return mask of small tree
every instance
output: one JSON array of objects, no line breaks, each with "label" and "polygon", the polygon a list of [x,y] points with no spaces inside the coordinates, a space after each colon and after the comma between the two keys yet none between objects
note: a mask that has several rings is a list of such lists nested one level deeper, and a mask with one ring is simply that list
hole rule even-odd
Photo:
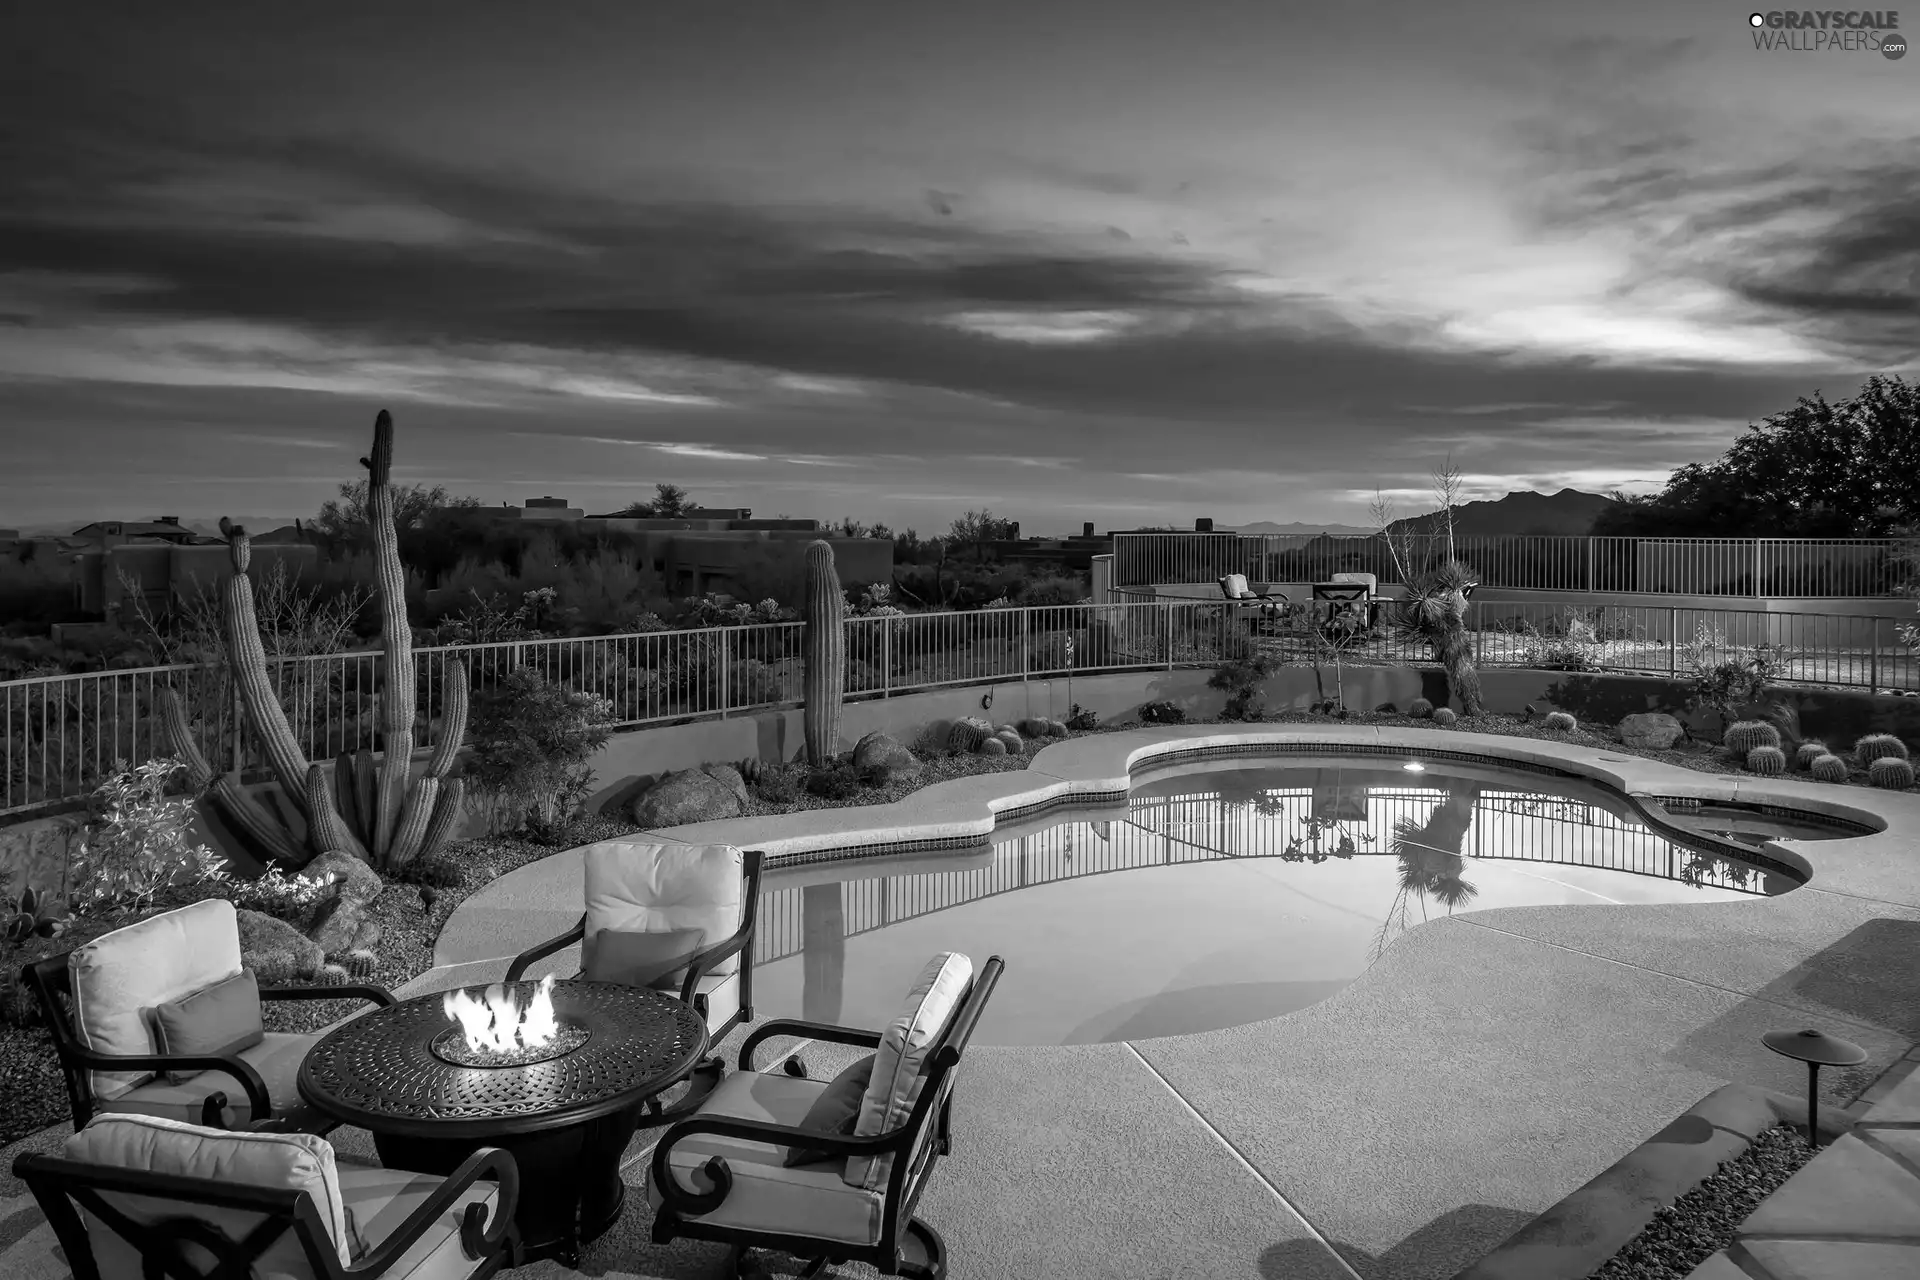
[{"label": "small tree", "polygon": [[496,692],[482,699],[473,724],[473,755],[466,772],[493,801],[493,825],[496,832],[526,831],[537,839],[552,839],[566,828],[591,788],[594,774],[588,762],[611,735],[612,705],[599,698],[555,684],[536,671],[524,667],[513,669]]},{"label": "small tree", "polygon": [[689,494],[679,486],[669,483],[658,483],[656,487],[656,498],[650,502],[636,502],[618,512],[622,517],[637,518],[676,519],[686,518],[693,505]]},{"label": "small tree", "polygon": [[1484,712],[1470,634],[1466,626],[1469,592],[1478,582],[1478,575],[1456,556],[1453,512],[1464,488],[1460,470],[1450,460],[1433,474],[1434,491],[1441,508],[1432,518],[1438,537],[1429,539],[1424,554],[1417,554],[1406,530],[1393,529],[1392,506],[1377,495],[1371,509],[1407,594],[1395,624],[1402,635],[1430,644],[1448,676],[1450,688],[1470,717]]},{"label": "small tree", "polygon": [[[310,529],[334,550],[370,547],[374,539],[369,521],[369,485],[365,479],[339,485],[337,498],[326,501]],[[450,497],[445,486],[390,485],[393,502],[393,525],[397,535],[424,529],[439,512],[475,510],[482,505],[476,497]]]}]

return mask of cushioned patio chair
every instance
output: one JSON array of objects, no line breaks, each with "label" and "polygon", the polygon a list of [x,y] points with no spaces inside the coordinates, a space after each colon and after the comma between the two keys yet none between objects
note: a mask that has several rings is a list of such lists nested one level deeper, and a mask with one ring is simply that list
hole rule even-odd
[{"label": "cushioned patio chair", "polygon": [[243,1128],[264,1124],[324,1133],[335,1125],[301,1103],[295,1086],[299,1065],[318,1035],[263,1031],[262,1001],[365,999],[384,1006],[396,1003],[391,993],[373,983],[261,988],[243,965],[237,917],[231,901],[211,898],[114,930],[68,952],[29,964],[22,973],[45,1015],[67,1085],[74,1127],[79,1130],[101,1111],[153,1115],[220,1128]]},{"label": "cushioned patio chair", "polygon": [[[576,943],[582,944],[580,978],[648,987],[676,994],[705,1020],[711,1043],[718,1044],[733,1028],[752,1020],[752,942],[764,855],[730,846],[606,841],[583,849],[585,912],[572,930],[521,953],[510,964],[504,980],[521,982],[529,966]],[[665,1124],[680,1114],[690,1114],[702,1093],[711,1089],[725,1067],[715,1054],[696,1065],[694,1090],[671,1109],[650,1100],[641,1125]]]},{"label": "cushioned patio chair", "polygon": [[1250,588],[1246,575],[1238,573],[1221,576],[1217,581],[1225,598],[1231,601],[1254,602],[1285,600],[1284,594],[1275,594],[1270,590],[1255,592]]},{"label": "cushioned patio chair", "polygon": [[[863,1261],[885,1274],[943,1278],[947,1251],[937,1231],[913,1214],[938,1159],[951,1149],[951,1096],[964,1051],[1005,964],[994,955],[976,975],[966,955],[947,953],[935,956],[919,974],[898,1016],[881,1032],[789,1019],[770,1020],[751,1032],[740,1050],[739,1071],[723,1080],[693,1116],[666,1129],[652,1155],[648,1180],[656,1243],[684,1237],[728,1243],[736,1273],[746,1274],[748,1249],[776,1250],[811,1260],[801,1275],[816,1276],[828,1264]],[[790,1057],[781,1072],[757,1072],[751,1062],[755,1048],[774,1035],[863,1046],[874,1050],[829,1082],[806,1079]]]},{"label": "cushioned patio chair", "polygon": [[518,1170],[510,1154],[490,1147],[477,1151],[445,1178],[388,1169],[337,1166],[332,1145],[312,1134],[223,1131],[149,1116],[105,1114],[68,1139],[59,1155],[23,1154],[13,1165],[52,1224],[75,1280],[479,1280],[518,1261],[518,1237],[511,1222],[518,1198]]}]

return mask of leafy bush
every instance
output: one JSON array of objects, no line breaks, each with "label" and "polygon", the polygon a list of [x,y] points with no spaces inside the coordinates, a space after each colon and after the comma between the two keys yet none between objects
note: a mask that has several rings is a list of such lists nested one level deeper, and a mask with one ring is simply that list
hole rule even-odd
[{"label": "leafy bush", "polygon": [[805,787],[809,794],[827,800],[841,800],[850,799],[860,794],[863,784],[850,763],[814,768],[807,777]]},{"label": "leafy bush", "polygon": [[1784,673],[1788,653],[1782,645],[1733,646],[1705,623],[1700,624],[1692,641],[1681,646],[1691,673],[1689,693],[1694,706],[1718,712],[1724,720],[1732,721],[1744,705],[1767,702],[1775,696],[1773,686]]},{"label": "leafy bush", "polygon": [[1169,701],[1162,700],[1146,703],[1140,708],[1139,717],[1143,723],[1164,724],[1180,724],[1186,722],[1186,715],[1183,709]]},{"label": "leafy bush", "polygon": [[1279,655],[1262,651],[1235,659],[1218,668],[1208,680],[1209,688],[1226,691],[1229,695],[1220,714],[1220,719],[1253,721],[1261,719],[1265,710],[1264,692],[1259,686],[1286,663]]},{"label": "leafy bush", "polygon": [[216,855],[205,846],[187,843],[194,816],[194,799],[167,795],[170,784],[185,768],[180,761],[167,756],[129,768],[122,760],[88,797],[88,822],[72,858],[69,902],[76,915],[89,916],[147,909],[159,891],[178,881],[198,878]]},{"label": "leafy bush", "polygon": [[272,867],[259,877],[248,879],[233,875],[226,861],[205,870],[203,881],[219,887],[220,895],[233,903],[236,908],[256,911],[285,920],[297,920],[313,909],[333,882],[333,877],[326,875],[288,875],[279,867]]},{"label": "leafy bush", "polygon": [[1064,723],[1069,730],[1080,731],[1086,731],[1095,728],[1098,722],[1097,713],[1083,707],[1079,704],[1073,703],[1069,717]]},{"label": "leafy bush", "polygon": [[482,698],[473,720],[473,754],[466,771],[475,785],[494,800],[496,830],[526,831],[537,839],[550,838],[563,831],[592,787],[593,772],[587,763],[610,736],[611,705],[592,695],[567,689],[524,667],[512,671],[496,690]]}]

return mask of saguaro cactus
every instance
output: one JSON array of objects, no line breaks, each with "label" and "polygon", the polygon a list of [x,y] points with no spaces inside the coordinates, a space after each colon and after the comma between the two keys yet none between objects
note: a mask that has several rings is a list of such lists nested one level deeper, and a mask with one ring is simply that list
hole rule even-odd
[{"label": "saguaro cactus", "polygon": [[830,763],[837,747],[844,690],[846,653],[845,597],[837,575],[832,545],[824,540],[808,544],[806,562],[804,730],[809,762],[817,766]]},{"label": "saguaro cactus", "polygon": [[323,852],[340,851],[394,872],[445,843],[464,797],[460,779],[448,776],[465,731],[469,687],[464,665],[449,661],[443,674],[443,730],[420,778],[411,780],[415,683],[390,479],[393,441],[392,417],[384,410],[377,417],[372,454],[361,461],[369,470],[368,511],[380,580],[385,677],[378,710],[383,749],[377,766],[370,752],[341,753],[329,788],[325,766],[308,761],[289,723],[267,670],[249,575],[250,545],[245,529],[222,519],[234,572],[225,587],[225,635],[229,660],[246,710],[285,796],[306,818],[307,837],[300,843],[230,778],[217,779],[190,734],[186,716],[170,690],[162,696],[162,719],[174,753],[184,760],[192,777],[268,860],[300,865]]}]

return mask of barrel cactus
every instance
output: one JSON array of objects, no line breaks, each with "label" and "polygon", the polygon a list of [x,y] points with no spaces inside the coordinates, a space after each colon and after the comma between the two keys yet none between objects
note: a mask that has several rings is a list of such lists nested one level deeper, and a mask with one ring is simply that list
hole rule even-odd
[{"label": "barrel cactus", "polygon": [[1823,755],[1831,754],[1828,747],[1820,741],[1809,739],[1801,743],[1796,750],[1795,763],[1798,768],[1805,769],[1809,768],[1814,760]]},{"label": "barrel cactus", "polygon": [[1786,758],[1781,748],[1762,745],[1751,749],[1746,756],[1745,763],[1748,771],[1765,776],[1778,776],[1784,774],[1786,769]]},{"label": "barrel cactus", "polygon": [[1428,718],[1433,716],[1435,709],[1431,701],[1423,697],[1417,697],[1410,702],[1408,714],[1414,718]]},{"label": "barrel cactus", "polygon": [[1778,748],[1782,745],[1778,729],[1771,723],[1760,720],[1736,721],[1725,730],[1723,741],[1729,752],[1737,757],[1743,758],[1755,748],[1765,746]]},{"label": "barrel cactus", "polygon": [[1869,767],[1869,781],[1876,787],[1893,790],[1902,790],[1912,787],[1915,781],[1914,769],[1909,760],[1894,756],[1883,756],[1873,760]]},{"label": "barrel cactus", "polygon": [[1057,719],[1051,719],[1046,722],[1047,726],[1047,736],[1064,739],[1070,736],[1070,731],[1064,721]]},{"label": "barrel cactus", "polygon": [[1909,751],[1904,742],[1895,735],[1883,733],[1865,735],[1857,741],[1854,748],[1855,757],[1863,767],[1871,767],[1874,762],[1888,758],[1906,761],[1910,759]]},{"label": "barrel cactus", "polygon": [[1023,755],[1025,751],[1025,743],[1021,736],[1016,732],[995,733],[994,739],[1003,743],[1007,754],[1014,755]]},{"label": "barrel cactus", "polygon": [[763,761],[757,757],[748,757],[738,761],[737,768],[744,782],[749,786],[757,785],[764,776],[765,766]]},{"label": "barrel cactus", "polygon": [[1458,721],[1458,715],[1449,707],[1440,707],[1432,710],[1431,718],[1435,725],[1442,728],[1452,728],[1456,726]]},{"label": "barrel cactus", "polygon": [[997,737],[988,737],[980,742],[978,749],[979,754],[987,756],[1003,756],[1007,754],[1007,746],[1005,741]]},{"label": "barrel cactus", "polygon": [[1562,732],[1572,732],[1577,726],[1577,722],[1571,714],[1561,711],[1556,711],[1548,714],[1543,721],[1543,727],[1551,731]]},{"label": "barrel cactus", "polygon": [[1844,760],[1834,754],[1825,754],[1815,758],[1809,765],[1809,772],[1815,780],[1824,782],[1843,783],[1848,780],[1848,768]]},{"label": "barrel cactus", "polygon": [[1029,717],[1020,721],[1018,725],[1019,731],[1023,737],[1032,738],[1038,738],[1050,736],[1050,722],[1043,717]]},{"label": "barrel cactus", "polygon": [[977,751],[983,739],[992,735],[992,727],[985,721],[975,717],[964,717],[954,721],[948,732],[947,745],[952,754],[968,754]]},{"label": "barrel cactus", "polygon": [[837,575],[832,545],[822,539],[809,544],[806,551],[804,734],[810,764],[819,768],[831,763],[838,744],[846,668],[845,596]]}]

